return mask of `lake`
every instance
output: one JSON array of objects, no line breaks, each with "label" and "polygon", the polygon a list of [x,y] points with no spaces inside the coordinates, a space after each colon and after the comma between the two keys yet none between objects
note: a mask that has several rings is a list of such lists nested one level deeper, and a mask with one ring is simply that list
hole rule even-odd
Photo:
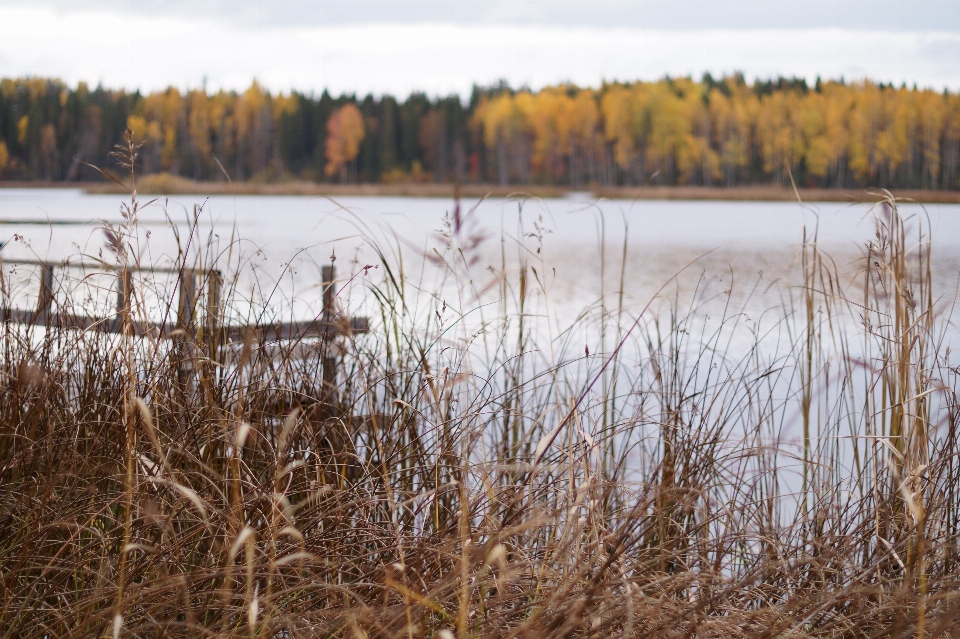
[{"label": "lake", "polygon": [[[441,269],[425,256],[436,258],[446,246],[444,218],[452,214],[454,202],[441,199],[392,197],[315,198],[295,196],[180,196],[158,199],[139,211],[138,251],[143,262],[168,266],[188,243],[192,255],[216,255],[226,271],[242,266],[238,287],[251,302],[280,304],[296,317],[310,317],[319,302],[319,267],[336,254],[340,278],[359,273],[364,265],[383,266],[376,245],[395,271],[401,262],[412,292],[425,303],[432,299],[464,312],[477,305],[477,296],[500,272],[516,273],[523,264],[533,268],[527,311],[553,336],[589,309],[622,305],[629,312],[639,312],[658,294],[683,305],[697,295],[708,301],[697,308],[704,317],[719,305],[758,315],[781,305],[799,281],[799,251],[804,236],[818,227],[819,243],[837,262],[839,270],[853,278],[860,266],[861,249],[874,232],[870,205],[830,203],[593,200],[585,196],[548,200],[464,200],[461,205],[462,228],[452,242],[469,253],[469,260],[450,261]],[[88,195],[72,189],[0,189],[0,236],[3,258],[59,261],[73,256],[104,256],[103,220],[120,223],[120,204],[130,199],[115,195]],[[946,299],[955,297],[960,266],[960,205],[903,205],[905,215],[933,230],[935,287]],[[26,282],[36,274],[22,268],[25,279],[16,302],[29,307],[37,289]],[[368,305],[355,285],[342,292],[358,312]],[[195,204],[198,208],[196,235],[189,239]],[[82,223],[75,225],[25,224],[45,221]],[[384,275],[383,267],[369,273],[373,280]]]},{"label": "lake", "polygon": [[[209,266],[212,255],[225,273],[237,272],[233,315],[270,310],[279,319],[309,319],[321,312],[320,267],[336,254],[342,304],[351,315],[370,314],[377,334],[377,308],[366,284],[381,285],[388,273],[403,275],[409,314],[403,326],[453,345],[470,343],[467,367],[482,378],[499,369],[517,343],[521,316],[530,341],[523,348],[536,354],[524,361],[532,378],[551,369],[573,388],[584,386],[597,372],[626,329],[640,316],[646,327],[634,333],[617,374],[639,388],[656,387],[648,366],[651,345],[644,338],[658,333],[660,321],[670,344],[675,336],[687,374],[708,392],[725,393],[726,379],[763,379],[762,371],[797,366],[803,322],[800,254],[803,240],[817,230],[819,244],[834,261],[842,282],[856,294],[864,246],[874,235],[873,212],[868,204],[764,202],[596,201],[585,198],[521,201],[498,199],[461,201],[460,230],[455,233],[452,201],[426,198],[372,197],[315,198],[266,196],[180,197],[158,199],[138,213],[137,250],[142,263],[169,266],[182,249]],[[5,260],[111,260],[102,221],[120,224],[120,196],[86,195],[76,190],[7,190],[0,190],[0,239],[7,241],[0,254]],[[944,314],[942,353],[960,348],[960,331],[952,314],[960,271],[960,205],[903,206],[912,228],[932,228],[934,288]],[[830,336],[845,336],[841,351],[828,339],[819,345],[824,369],[820,393],[829,398],[840,370],[848,357],[870,361],[856,305],[830,316]],[[786,374],[766,381],[773,404],[783,407],[782,430],[769,433],[769,441],[780,448],[799,446],[796,377]],[[62,267],[57,272],[79,302],[98,305],[104,316],[112,313],[113,280]],[[38,289],[37,266],[4,265],[15,306],[33,309]],[[176,299],[169,282],[153,282],[152,314],[159,317],[164,300]],[[830,433],[837,416],[825,401],[814,419]],[[730,428],[733,447],[752,422],[745,417]],[[857,406],[865,402],[862,390],[846,390]],[[520,271],[527,275],[521,314]],[[933,412],[942,414],[939,396],[933,398]],[[49,220],[76,224],[33,224]],[[600,384],[613,384],[606,371]],[[743,399],[732,390],[733,405]],[[854,459],[846,448],[840,459]]]}]

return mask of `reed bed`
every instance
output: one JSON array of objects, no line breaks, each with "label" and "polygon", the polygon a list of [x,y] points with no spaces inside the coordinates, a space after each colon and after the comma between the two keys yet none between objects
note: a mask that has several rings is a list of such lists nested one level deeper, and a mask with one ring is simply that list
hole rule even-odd
[{"label": "reed bed", "polygon": [[[208,316],[257,316],[234,275],[187,329],[165,341],[132,329],[145,314],[149,273],[136,271],[120,334],[4,324],[0,330],[0,564],[0,635],[32,637],[934,637],[956,636],[960,603],[957,360],[948,347],[953,301],[932,290],[931,240],[922,219],[905,220],[890,194],[876,210],[876,232],[851,276],[819,249],[814,228],[798,251],[803,280],[763,322],[748,323],[732,308],[711,324],[699,321],[697,302],[663,295],[640,313],[625,308],[622,291],[604,292],[601,302],[558,336],[546,338],[531,325],[529,305],[544,270],[523,246],[484,285],[469,274],[481,241],[455,212],[430,258],[462,296],[455,305],[415,290],[398,249],[379,245],[379,268],[353,271],[375,316],[370,334],[266,344],[256,325],[231,346],[211,330]],[[111,239],[114,268],[133,270],[138,206],[135,195]],[[180,266],[213,266],[216,258],[184,245]],[[601,335],[601,352],[584,352],[577,330]],[[172,293],[165,312],[178,311]],[[133,143],[125,151],[132,170]]]}]

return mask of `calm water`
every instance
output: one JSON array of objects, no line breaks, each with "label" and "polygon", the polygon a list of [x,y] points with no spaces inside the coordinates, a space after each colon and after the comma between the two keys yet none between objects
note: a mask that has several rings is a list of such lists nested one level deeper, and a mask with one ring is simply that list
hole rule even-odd
[{"label": "calm water", "polygon": [[[861,247],[874,234],[870,206],[838,203],[799,204],[786,202],[597,201],[574,198],[520,202],[500,199],[461,202],[464,223],[455,243],[465,248],[466,259],[448,259],[446,272],[423,258],[444,253],[444,217],[453,211],[453,202],[441,199],[386,197],[315,198],[292,196],[178,196],[157,200],[140,212],[139,250],[143,263],[170,264],[183,246],[195,255],[218,255],[220,264],[244,265],[241,287],[254,301],[286,304],[294,315],[310,315],[318,302],[319,267],[336,254],[340,276],[358,272],[364,264],[381,265],[370,277],[380,277],[384,273],[376,245],[394,270],[402,263],[405,275],[424,303],[436,298],[463,312],[478,304],[474,292],[485,287],[498,271],[515,275],[522,264],[535,268],[529,309],[551,333],[560,331],[586,309],[619,303],[618,289],[623,281],[623,305],[632,312],[644,308],[666,282],[663,296],[689,302],[697,291],[731,295],[735,308],[758,314],[781,304],[797,282],[797,255],[804,235],[818,226],[820,243],[852,277]],[[7,241],[0,257],[57,260],[83,255],[108,258],[102,221],[120,222],[121,195],[86,195],[76,190],[0,189],[0,240]],[[905,206],[905,213],[933,229],[936,287],[946,298],[955,296],[960,264],[960,205]],[[23,220],[84,222],[80,225],[27,225]],[[31,286],[25,281],[19,289],[23,304],[30,305]],[[199,209],[197,232],[191,239],[190,229],[195,204]],[[353,304],[363,306],[363,295],[354,289]]]},{"label": "calm water", "polygon": [[[621,325],[629,325],[641,312],[652,321],[678,307],[692,363],[698,365],[698,342],[713,340],[728,367],[750,351],[769,362],[791,361],[798,324],[788,318],[801,293],[798,255],[804,235],[818,228],[819,243],[834,259],[843,281],[853,282],[862,264],[862,248],[875,232],[869,206],[832,203],[802,206],[795,203],[549,200],[520,202],[495,199],[462,202],[462,230],[449,239],[453,202],[439,199],[350,197],[335,200],[300,197],[240,196],[236,197],[178,197],[156,201],[140,212],[137,251],[145,264],[170,265],[182,249],[207,261],[212,254],[225,272],[239,271],[237,308],[270,307],[293,319],[313,318],[320,310],[320,268],[335,253],[342,282],[369,264],[379,268],[344,285],[341,297],[348,313],[375,315],[371,296],[362,283],[381,281],[388,267],[407,279],[407,303],[414,313],[410,330],[436,330],[437,311],[443,311],[447,339],[482,337],[471,343],[482,350],[490,333],[516,332],[520,267],[529,273],[524,325],[535,330],[539,355],[534,366],[575,361],[573,383],[591,378],[603,357],[584,361],[585,348],[595,355],[613,347],[612,331],[601,335],[599,318],[622,305]],[[92,196],[69,190],[0,190],[0,237],[3,259],[111,259],[102,229],[103,221],[120,222],[120,196]],[[933,229],[935,287],[946,311],[956,298],[960,264],[960,206],[904,207],[913,224]],[[111,313],[112,281],[73,269],[57,269],[76,299]],[[37,302],[37,268],[8,264],[3,265],[17,305],[29,309]],[[792,407],[776,445],[798,446],[797,413]],[[832,320],[849,336],[863,333],[855,309]],[[175,295],[169,282],[154,281],[154,312]],[[945,329],[945,346],[960,347],[960,331],[954,318]],[[789,398],[793,378],[784,378],[771,393]],[[508,321],[503,321],[502,289],[494,285],[505,272]],[[624,365],[641,367],[643,343],[634,349]],[[80,221],[79,225],[24,224],[25,220]],[[493,360],[477,357],[470,363],[479,373]],[[195,234],[190,232],[194,205],[200,206]],[[855,338],[848,346],[854,357],[861,341]]]},{"label": "calm water", "polygon": [[[871,231],[868,206],[837,203],[749,202],[595,200],[573,197],[562,199],[529,200],[522,204],[522,217],[529,228],[540,214],[554,241],[596,246],[599,216],[605,215],[608,239],[623,238],[623,220],[629,225],[631,246],[650,248],[676,246],[711,249],[726,246],[749,250],[793,248],[800,241],[804,225],[811,226],[819,219],[821,241],[838,245],[859,244]],[[177,196],[159,199],[141,212],[140,220],[148,224],[163,223],[167,215],[174,222],[184,226],[192,216],[193,205],[201,206],[200,225],[205,230],[213,228],[221,233],[236,226],[242,238],[281,257],[306,247],[350,246],[349,236],[357,232],[359,224],[386,225],[411,236],[438,230],[444,213],[452,210],[452,201],[433,198],[371,197],[316,198],[295,196]],[[10,219],[89,221],[90,232],[103,220],[120,222],[119,207],[125,198],[115,195],[87,195],[71,189],[0,189],[0,215],[6,235],[18,232],[31,238],[37,254],[55,258],[70,250],[64,240],[89,247],[87,233],[74,227],[68,234],[33,229],[4,222]],[[960,249],[960,205],[903,205],[906,213],[927,214],[942,253]],[[488,231],[516,230],[519,205],[511,199],[463,200],[464,213],[476,206],[475,216]]]}]

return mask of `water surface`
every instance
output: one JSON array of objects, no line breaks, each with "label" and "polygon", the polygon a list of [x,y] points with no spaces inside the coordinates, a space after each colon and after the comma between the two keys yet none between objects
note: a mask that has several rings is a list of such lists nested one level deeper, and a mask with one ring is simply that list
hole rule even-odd
[{"label": "water surface", "polygon": [[[460,205],[461,228],[455,232],[454,202],[442,199],[394,197],[313,198],[300,196],[179,196],[157,199],[140,210],[137,251],[143,264],[170,265],[183,250],[231,270],[242,265],[241,286],[253,300],[291,306],[293,315],[310,316],[319,300],[319,268],[335,256],[343,280],[368,265],[402,268],[412,288],[425,302],[435,297],[462,312],[477,304],[476,292],[484,290],[498,274],[516,275],[524,266],[532,276],[527,310],[557,332],[586,310],[602,305],[638,313],[656,296],[688,303],[697,295],[715,296],[719,303],[758,315],[780,305],[799,282],[798,256],[803,240],[814,236],[852,282],[861,265],[862,246],[874,236],[874,208],[863,204],[830,203],[592,200],[585,197],[547,200],[464,200]],[[102,229],[104,221],[119,225],[122,195],[89,195],[71,189],[1,189],[0,194],[0,240],[7,241],[0,254],[5,259],[65,260],[111,259]],[[960,205],[903,205],[912,225],[933,229],[936,288],[946,298],[955,295],[960,264]],[[467,255],[452,261],[448,235]],[[25,220],[81,223],[76,225],[23,224]],[[30,285],[22,284],[23,303],[28,304]],[[384,276],[379,267],[370,277]],[[442,269],[433,264],[447,259]]]}]

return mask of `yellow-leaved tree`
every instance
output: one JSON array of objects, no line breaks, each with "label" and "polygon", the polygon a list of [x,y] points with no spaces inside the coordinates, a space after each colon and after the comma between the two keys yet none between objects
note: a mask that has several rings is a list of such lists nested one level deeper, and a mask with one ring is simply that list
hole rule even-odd
[{"label": "yellow-leaved tree", "polygon": [[611,85],[604,94],[601,100],[601,114],[603,119],[605,139],[613,145],[613,155],[617,165],[624,173],[629,181],[642,185],[647,179],[644,148],[649,126],[649,93],[645,84],[636,83],[632,85]]},{"label": "yellow-leaved tree", "polygon": [[341,182],[347,181],[347,165],[358,156],[360,145],[365,135],[365,129],[362,115],[357,107],[353,103],[348,103],[333,112],[327,123],[328,134],[325,147],[327,161],[324,171],[327,176],[331,177],[338,174]]}]

